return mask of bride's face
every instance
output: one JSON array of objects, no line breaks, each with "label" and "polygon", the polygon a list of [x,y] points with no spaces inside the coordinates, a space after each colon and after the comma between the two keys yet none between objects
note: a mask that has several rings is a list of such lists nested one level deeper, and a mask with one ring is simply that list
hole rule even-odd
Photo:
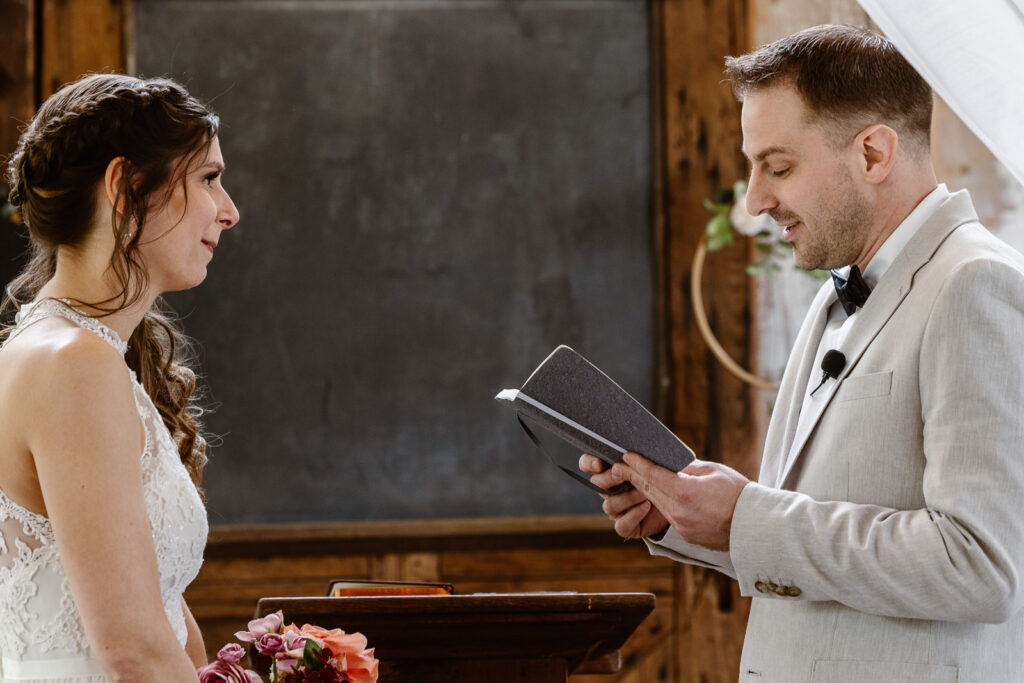
[{"label": "bride's face", "polygon": [[147,217],[139,235],[138,246],[150,280],[150,286],[159,292],[184,290],[198,285],[205,279],[208,267],[223,231],[235,225],[239,219],[239,213],[222,183],[224,163],[218,139],[215,135],[204,158],[197,158],[186,170],[183,178],[172,181],[174,185],[167,201]]}]

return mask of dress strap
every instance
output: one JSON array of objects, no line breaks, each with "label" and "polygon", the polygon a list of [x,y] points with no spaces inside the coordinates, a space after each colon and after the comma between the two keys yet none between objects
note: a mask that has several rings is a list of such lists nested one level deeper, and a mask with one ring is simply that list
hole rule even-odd
[{"label": "dress strap", "polygon": [[92,331],[111,345],[123,358],[127,349],[127,342],[121,340],[120,336],[112,329],[101,322],[96,318],[88,315],[73,307],[71,303],[65,299],[47,298],[22,306],[15,317],[15,330],[11,333],[12,337],[29,325],[44,318],[56,315],[69,320],[80,327]]}]

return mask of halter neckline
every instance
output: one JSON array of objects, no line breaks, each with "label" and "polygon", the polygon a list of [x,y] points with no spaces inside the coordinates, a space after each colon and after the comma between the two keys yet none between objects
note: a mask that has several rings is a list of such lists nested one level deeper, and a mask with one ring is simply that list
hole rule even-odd
[{"label": "halter neckline", "polygon": [[123,341],[116,331],[103,323],[98,319],[83,312],[74,306],[67,298],[46,298],[22,306],[15,316],[15,331],[19,330],[31,323],[52,315],[57,315],[71,321],[80,327],[91,331],[108,343],[123,357],[127,350],[127,342]]}]

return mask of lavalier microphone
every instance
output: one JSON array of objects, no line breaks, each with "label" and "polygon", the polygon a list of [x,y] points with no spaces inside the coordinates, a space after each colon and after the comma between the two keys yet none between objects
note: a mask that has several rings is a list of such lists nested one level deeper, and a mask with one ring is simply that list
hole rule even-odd
[{"label": "lavalier microphone", "polygon": [[844,354],[837,350],[833,349],[825,353],[820,366],[823,372],[820,384],[811,391],[812,397],[816,391],[822,387],[829,378],[837,379],[839,375],[846,366],[846,359]]}]

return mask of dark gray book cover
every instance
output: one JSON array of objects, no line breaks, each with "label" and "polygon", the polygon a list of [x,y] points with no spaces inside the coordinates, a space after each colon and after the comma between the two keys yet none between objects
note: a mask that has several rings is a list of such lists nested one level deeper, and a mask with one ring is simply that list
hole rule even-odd
[{"label": "dark gray book cover", "polygon": [[683,469],[695,459],[694,452],[641,404],[604,373],[568,346],[563,345],[556,348],[531,375],[520,390],[506,389],[494,397],[513,408],[520,415],[541,426],[571,444],[611,465],[622,460],[622,455],[628,451],[636,452],[674,472]]}]

